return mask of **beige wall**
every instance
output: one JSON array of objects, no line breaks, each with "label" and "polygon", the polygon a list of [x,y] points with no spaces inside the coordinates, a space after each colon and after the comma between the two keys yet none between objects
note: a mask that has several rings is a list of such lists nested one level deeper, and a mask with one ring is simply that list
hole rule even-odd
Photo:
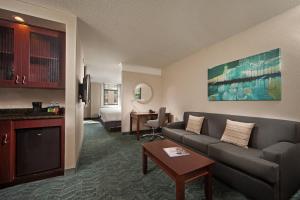
[{"label": "beige wall", "polygon": [[91,117],[94,118],[98,117],[99,113],[99,111],[101,103],[101,83],[92,83],[91,86]]},{"label": "beige wall", "polygon": [[[35,101],[39,101],[43,102],[43,107],[47,107],[51,102],[58,102],[61,106],[65,106],[65,90],[56,90],[38,89],[16,88],[0,88],[0,92],[1,96],[0,101],[0,109],[3,108],[31,108],[32,106],[32,102]],[[51,93],[51,95],[48,94]]]},{"label": "beige wall", "polygon": [[[163,106],[161,105],[162,100],[162,90],[161,86],[162,82],[161,76],[130,72],[123,71],[122,74],[122,90],[121,88],[122,96],[122,132],[128,132],[129,130],[130,124],[129,126],[130,118],[129,118],[131,110],[133,109],[138,112],[145,112],[151,109],[158,111],[159,107]],[[146,104],[141,104],[133,101],[134,97],[134,90],[135,86],[140,83],[146,83],[152,87],[153,92],[153,96],[151,100],[151,101]],[[142,125],[145,122],[141,122]]]},{"label": "beige wall", "polygon": [[[296,8],[269,20],[252,28],[205,49],[173,64],[163,69],[163,101],[173,114],[180,120],[184,111],[200,111],[222,113],[267,117],[300,120],[300,106],[298,106],[300,97],[300,91],[299,87],[300,83],[300,58],[299,54],[300,50],[300,7]],[[281,48],[282,52],[282,101],[256,101],[238,102],[234,101],[222,102],[212,102],[208,101],[207,92],[207,72],[208,68],[231,61],[266,51],[276,48]]]},{"label": "beige wall", "polygon": [[[57,10],[31,4],[25,3],[21,1],[11,0],[0,0],[0,8],[33,16],[62,23],[66,25],[66,79],[65,102],[66,107],[65,118],[65,169],[74,168],[76,164],[75,141],[75,133],[76,125],[75,127],[76,117],[76,104],[77,100],[76,93],[76,35],[77,20],[76,17],[68,13]],[[50,91],[46,94],[48,96],[52,95]]]},{"label": "beige wall", "polygon": [[101,83],[92,82],[91,85],[91,100],[90,104],[84,106],[84,118],[97,118],[99,114],[99,110],[101,105]]},{"label": "beige wall", "polygon": [[[76,123],[75,142],[75,151],[77,163],[78,163],[79,158],[83,140],[84,136],[83,120],[84,116],[84,104],[81,100],[77,99],[76,106]],[[84,66],[83,59],[84,61],[84,56],[80,39],[80,35],[78,33],[78,29],[77,27],[77,31],[76,50],[76,97],[78,97],[78,91],[79,83],[81,83],[83,79],[84,75]]]},{"label": "beige wall", "polygon": [[84,104],[84,118],[91,118],[91,104]]}]

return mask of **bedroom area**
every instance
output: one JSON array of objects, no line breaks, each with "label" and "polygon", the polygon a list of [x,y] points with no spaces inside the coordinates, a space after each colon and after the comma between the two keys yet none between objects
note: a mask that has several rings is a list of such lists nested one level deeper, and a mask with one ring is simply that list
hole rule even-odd
[{"label": "bedroom area", "polygon": [[122,66],[121,59],[118,55],[118,52],[112,50],[112,44],[106,42],[104,43],[99,35],[99,30],[89,24],[85,20],[78,19],[77,23],[78,27],[77,35],[79,39],[79,46],[81,46],[81,53],[83,58],[82,62],[86,69],[86,74],[89,74],[91,79],[90,90],[90,102],[84,105],[84,124],[93,123],[101,123],[109,131],[121,131],[121,95],[122,73]]},{"label": "bedroom area", "polygon": [[85,105],[84,114],[85,123],[101,123],[106,130],[111,132],[116,131],[121,131],[121,83],[101,83],[92,81],[90,91],[91,91],[90,98],[90,103]]}]

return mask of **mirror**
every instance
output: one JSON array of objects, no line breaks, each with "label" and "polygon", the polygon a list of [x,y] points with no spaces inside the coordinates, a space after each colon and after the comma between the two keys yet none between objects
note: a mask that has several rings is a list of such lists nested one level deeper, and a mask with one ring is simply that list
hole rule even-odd
[{"label": "mirror", "polygon": [[142,103],[146,103],[150,101],[152,97],[152,89],[148,84],[144,83],[139,83],[141,84],[136,85],[134,92],[134,97],[137,102]]}]

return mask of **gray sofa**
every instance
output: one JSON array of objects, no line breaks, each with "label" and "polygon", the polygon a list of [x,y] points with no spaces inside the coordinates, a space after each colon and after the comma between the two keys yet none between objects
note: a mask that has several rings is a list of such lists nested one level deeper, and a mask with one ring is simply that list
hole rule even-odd
[{"label": "gray sofa", "polygon": [[[288,200],[300,187],[300,123],[298,122],[274,119],[261,118],[197,112],[185,112],[183,118],[182,122],[171,123],[162,129],[164,136],[177,142],[192,148],[200,153],[209,157],[216,161],[213,172],[214,176],[251,198],[255,199],[270,200],[274,199],[279,200]],[[220,139],[225,128],[227,119],[244,122],[253,122],[255,125],[250,140],[248,149],[239,147],[228,143],[221,142]],[[205,117],[200,135],[187,132],[185,130],[189,115],[200,116]]]}]

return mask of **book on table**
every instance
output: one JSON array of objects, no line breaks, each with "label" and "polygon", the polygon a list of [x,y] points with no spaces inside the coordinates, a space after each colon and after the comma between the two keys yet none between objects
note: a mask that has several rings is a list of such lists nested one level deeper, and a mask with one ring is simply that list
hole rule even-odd
[{"label": "book on table", "polygon": [[170,157],[174,157],[185,156],[190,155],[189,153],[182,148],[180,147],[170,147],[168,148],[163,148],[163,149],[167,154]]}]

